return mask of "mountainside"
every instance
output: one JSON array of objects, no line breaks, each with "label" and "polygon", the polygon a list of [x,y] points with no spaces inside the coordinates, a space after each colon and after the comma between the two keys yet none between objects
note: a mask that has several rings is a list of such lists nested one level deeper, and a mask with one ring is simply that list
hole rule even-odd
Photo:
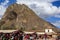
[{"label": "mountainside", "polygon": [[27,31],[31,31],[29,30],[34,31],[32,30],[39,31],[44,31],[44,29],[51,28],[54,30],[57,30],[57,28],[53,25],[47,22],[41,18],[36,15],[34,11],[33,13],[33,10],[32,10],[25,5],[23,4],[14,4],[10,6],[7,8],[7,9],[0,22],[0,29],[3,30],[15,29],[19,29]]}]

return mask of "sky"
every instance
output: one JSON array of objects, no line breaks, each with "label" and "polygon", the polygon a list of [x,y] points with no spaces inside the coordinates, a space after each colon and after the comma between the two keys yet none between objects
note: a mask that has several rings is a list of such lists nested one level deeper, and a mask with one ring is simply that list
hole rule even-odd
[{"label": "sky", "polygon": [[15,3],[20,4],[24,4],[28,6],[30,8],[40,17],[54,25],[59,28],[60,28],[60,0],[0,0],[0,20],[1,18],[4,14],[9,5],[11,5]]}]

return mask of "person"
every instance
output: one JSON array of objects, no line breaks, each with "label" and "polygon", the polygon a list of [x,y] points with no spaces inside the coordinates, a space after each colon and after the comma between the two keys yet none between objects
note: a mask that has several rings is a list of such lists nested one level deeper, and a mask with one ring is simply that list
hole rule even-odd
[{"label": "person", "polygon": [[33,35],[30,35],[30,40],[34,40],[34,39]]},{"label": "person", "polygon": [[13,40],[14,40],[15,34],[14,32],[10,34],[10,39]]},{"label": "person", "polygon": [[0,36],[0,40],[2,40],[2,37],[3,33],[1,31]]},{"label": "person", "polygon": [[5,34],[3,32],[2,39],[3,40],[5,40]]},{"label": "person", "polygon": [[56,40],[60,40],[60,36],[57,36]]},{"label": "person", "polygon": [[23,40],[23,38],[22,34],[18,34],[18,36],[19,40]]},{"label": "person", "polygon": [[37,33],[35,32],[31,35],[35,38],[33,39],[38,39]]},{"label": "person", "polygon": [[28,34],[26,34],[25,37],[26,40],[29,40],[30,35]]},{"label": "person", "polygon": [[43,36],[39,35],[39,39],[37,40],[42,40],[42,37]]},{"label": "person", "polygon": [[12,37],[9,39],[14,40],[14,36],[10,36]]},{"label": "person", "polygon": [[18,40],[18,36],[16,36],[15,35],[14,40]]},{"label": "person", "polygon": [[5,40],[9,40],[9,36],[10,36],[7,32],[5,35]]},{"label": "person", "polygon": [[18,35],[19,40],[23,40],[23,32],[21,30]]},{"label": "person", "polygon": [[43,39],[43,40],[47,40],[47,34],[45,32]]}]

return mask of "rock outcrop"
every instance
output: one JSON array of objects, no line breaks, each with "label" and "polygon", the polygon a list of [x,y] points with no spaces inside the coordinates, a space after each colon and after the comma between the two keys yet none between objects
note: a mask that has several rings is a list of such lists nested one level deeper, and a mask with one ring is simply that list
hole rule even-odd
[{"label": "rock outcrop", "polygon": [[14,5],[10,5],[7,9],[0,22],[0,29],[3,30],[15,29],[19,29],[27,31],[31,31],[29,30],[34,31],[43,31],[48,28],[48,29],[52,28],[53,30],[57,30],[57,27],[56,27],[48,22],[47,22],[41,18],[36,15],[34,11],[33,13],[33,10],[32,10],[27,6],[23,4],[22,5],[20,4],[12,4]]}]

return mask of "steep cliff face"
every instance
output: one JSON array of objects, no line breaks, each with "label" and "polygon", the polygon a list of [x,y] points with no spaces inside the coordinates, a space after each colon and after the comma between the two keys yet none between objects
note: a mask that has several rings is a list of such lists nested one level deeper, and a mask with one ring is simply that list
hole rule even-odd
[{"label": "steep cliff face", "polygon": [[32,11],[34,10],[32,10],[25,5],[24,4],[20,5],[22,4],[14,4],[10,6],[7,8],[7,9],[0,22],[0,29],[5,30],[3,29],[8,29],[6,30],[11,29],[16,29],[27,30],[25,31],[29,30],[27,31],[34,30],[38,30],[43,31],[44,29],[51,28],[55,30],[56,30],[56,27],[42,19],[35,14],[36,13]]}]

